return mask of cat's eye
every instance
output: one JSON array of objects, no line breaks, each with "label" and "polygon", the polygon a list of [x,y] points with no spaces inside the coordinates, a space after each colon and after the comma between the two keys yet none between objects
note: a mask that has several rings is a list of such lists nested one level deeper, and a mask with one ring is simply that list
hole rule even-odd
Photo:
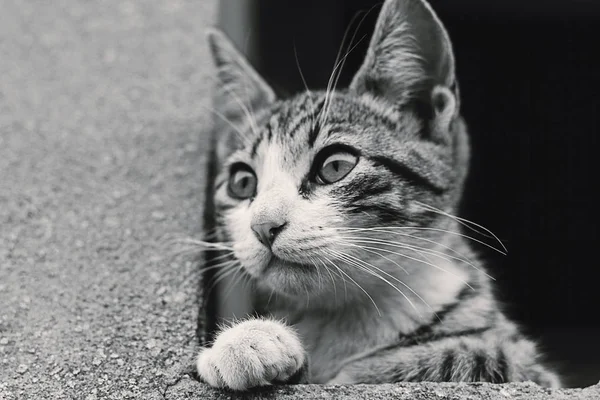
[{"label": "cat's eye", "polygon": [[241,163],[232,165],[228,185],[228,192],[230,196],[239,199],[246,199],[256,196],[257,179],[252,169],[248,165]]},{"label": "cat's eye", "polygon": [[344,178],[356,165],[358,161],[358,157],[350,152],[341,151],[332,154],[325,158],[317,172],[316,177],[318,183],[323,184],[329,184],[334,183]]}]

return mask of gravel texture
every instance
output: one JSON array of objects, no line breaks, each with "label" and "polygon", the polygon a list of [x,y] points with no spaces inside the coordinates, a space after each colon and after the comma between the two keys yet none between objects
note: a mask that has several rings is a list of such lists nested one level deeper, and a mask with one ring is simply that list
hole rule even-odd
[{"label": "gravel texture", "polygon": [[[227,399],[242,398],[234,393],[213,391],[189,377],[195,352],[199,278],[196,266],[183,258],[171,258],[167,238],[197,236],[201,230],[205,153],[207,138],[210,63],[204,39],[204,28],[214,20],[216,1],[151,0],[147,1],[21,0],[0,0],[0,399]],[[259,398],[386,399],[444,399],[465,398],[540,399],[555,398],[600,399],[600,388],[551,392],[529,385],[452,385],[414,384],[330,388],[311,385],[260,390],[249,397]]]}]

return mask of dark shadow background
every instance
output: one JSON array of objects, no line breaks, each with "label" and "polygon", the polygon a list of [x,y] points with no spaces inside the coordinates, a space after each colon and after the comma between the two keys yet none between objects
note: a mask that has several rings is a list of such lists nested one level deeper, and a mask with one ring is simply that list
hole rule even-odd
[{"label": "dark shadow background", "polygon": [[[446,26],[454,43],[462,101],[462,113],[468,123],[472,145],[472,163],[461,215],[490,229],[502,239],[510,252],[505,256],[480,248],[489,265],[490,272],[497,280],[497,291],[510,316],[524,325],[526,332],[539,340],[548,357],[564,375],[568,386],[587,386],[600,381],[600,340],[598,266],[598,179],[594,171],[598,159],[600,67],[596,60],[600,45],[600,2],[591,0],[505,0],[498,2],[475,0],[430,1]],[[339,86],[346,86],[362,61],[381,5],[381,1],[362,0],[247,0],[250,25],[247,48],[253,65],[278,89],[292,94],[304,89],[293,49],[310,89],[326,87],[344,32],[349,28],[350,36],[356,31],[357,47],[350,53]]]}]

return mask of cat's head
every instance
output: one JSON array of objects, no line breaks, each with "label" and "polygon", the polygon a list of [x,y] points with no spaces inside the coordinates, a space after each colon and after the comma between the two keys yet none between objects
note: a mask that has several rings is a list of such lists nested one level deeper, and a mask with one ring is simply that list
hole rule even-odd
[{"label": "cat's head", "polygon": [[468,153],[464,127],[459,116],[458,92],[451,43],[444,28],[430,7],[422,0],[387,0],[384,5],[363,64],[346,91],[307,92],[286,100],[278,100],[274,92],[222,34],[216,31],[210,32],[209,41],[218,70],[219,82],[214,118],[218,128],[217,154],[219,169],[215,182],[215,201],[220,239],[229,243],[243,268],[259,282],[279,292],[292,296],[333,290],[331,281],[363,281],[374,274],[395,276],[407,262],[417,268],[428,268],[418,263],[419,253],[407,246],[430,248],[442,240],[433,228],[442,223],[441,212],[452,210],[458,200],[466,173]]}]

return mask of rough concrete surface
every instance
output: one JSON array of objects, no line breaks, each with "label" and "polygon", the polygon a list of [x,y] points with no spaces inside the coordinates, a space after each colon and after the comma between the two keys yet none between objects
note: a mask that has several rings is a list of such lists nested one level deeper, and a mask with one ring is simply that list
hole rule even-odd
[{"label": "rough concrete surface", "polygon": [[358,399],[381,400],[389,399],[404,400],[457,400],[461,399],[482,400],[502,399],[507,400],[534,400],[561,399],[596,400],[600,399],[600,386],[584,389],[552,390],[544,389],[532,383],[499,385],[477,383],[473,384],[427,383],[414,383],[375,385],[332,386],[310,385],[284,386],[256,390],[249,394],[244,394],[214,390],[188,378],[184,378],[176,385],[169,388],[166,393],[169,399],[208,399],[223,400],[252,399],[256,400],[279,399],[289,400],[296,399],[312,399],[335,400]]},{"label": "rough concrete surface", "polygon": [[201,225],[209,79],[211,67],[203,30],[215,19],[216,2],[167,0],[90,2],[83,0],[34,1],[0,0],[0,399],[125,398],[160,398],[170,381],[189,361],[195,341],[198,275],[193,265],[181,259],[169,260],[165,237],[198,235]]},{"label": "rough concrete surface", "polygon": [[[212,390],[192,379],[189,373],[195,352],[199,278],[196,265],[181,259],[170,259],[165,238],[172,236],[195,236],[200,232],[208,117],[210,64],[204,39],[204,29],[215,18],[215,1],[152,0],[146,1],[107,1],[64,0],[42,1],[0,0],[0,399],[165,399],[241,398],[235,394]],[[550,399],[549,392],[528,384],[503,386],[414,384],[331,388],[312,385],[259,390],[250,397],[260,398],[387,399],[519,398]],[[600,398],[598,387],[580,391],[554,392],[555,398]]]}]

